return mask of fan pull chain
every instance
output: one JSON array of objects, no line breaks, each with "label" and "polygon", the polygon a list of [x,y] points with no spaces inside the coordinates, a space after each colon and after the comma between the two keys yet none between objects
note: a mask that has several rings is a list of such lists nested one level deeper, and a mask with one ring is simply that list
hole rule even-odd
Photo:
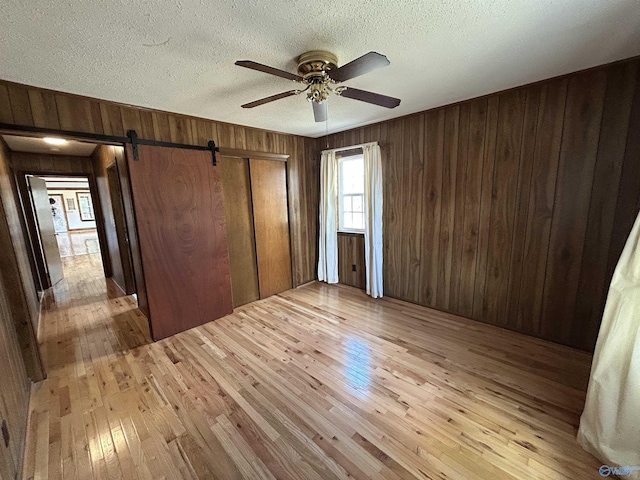
[{"label": "fan pull chain", "polygon": [[327,99],[326,109],[325,126],[325,132],[326,146],[327,150],[329,147],[328,132],[328,128],[329,108],[329,103]]}]

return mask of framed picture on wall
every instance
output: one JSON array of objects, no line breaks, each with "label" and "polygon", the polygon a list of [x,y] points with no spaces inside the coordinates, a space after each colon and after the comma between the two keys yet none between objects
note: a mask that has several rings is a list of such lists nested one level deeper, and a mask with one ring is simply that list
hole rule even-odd
[{"label": "framed picture on wall", "polygon": [[75,198],[70,197],[65,199],[66,201],[66,209],[67,211],[76,210],[76,207]]},{"label": "framed picture on wall", "polygon": [[80,219],[83,221],[94,221],[95,219],[91,196],[90,192],[76,192],[78,207],[80,215]]}]

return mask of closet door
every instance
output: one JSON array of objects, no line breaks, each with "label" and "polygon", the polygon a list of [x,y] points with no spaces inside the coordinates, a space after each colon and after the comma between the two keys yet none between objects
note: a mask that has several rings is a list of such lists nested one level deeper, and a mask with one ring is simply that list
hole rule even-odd
[{"label": "closet door", "polygon": [[233,306],[237,307],[259,299],[258,274],[257,268],[255,235],[253,221],[253,209],[251,197],[251,185],[249,173],[249,163],[248,159],[221,157],[218,163],[221,173],[224,196],[224,203],[229,249],[230,269],[233,297]]},{"label": "closet door", "polygon": [[138,146],[139,160],[133,160],[131,146],[127,145],[128,164],[138,238],[149,308],[151,333],[155,341],[216,319],[232,312],[232,301],[228,251],[220,169],[212,165],[210,152],[142,145]]},{"label": "closet door", "polygon": [[259,283],[260,298],[264,298],[292,288],[291,262],[287,200],[286,163],[278,161],[250,159],[250,172],[257,260]]}]

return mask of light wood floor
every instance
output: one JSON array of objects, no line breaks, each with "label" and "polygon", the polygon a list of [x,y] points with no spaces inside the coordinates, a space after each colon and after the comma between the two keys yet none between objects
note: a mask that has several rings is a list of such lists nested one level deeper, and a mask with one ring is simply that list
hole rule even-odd
[{"label": "light wood floor", "polygon": [[373,301],[358,290],[315,283],[237,309],[233,315],[157,343],[150,343],[145,322],[130,297],[119,297],[101,275],[98,255],[64,258],[66,279],[55,288],[55,299],[42,317],[42,348],[49,378],[33,388],[24,474],[26,478],[197,478],[396,479],[400,478],[505,479],[598,478],[599,462],[580,448],[574,440],[588,377],[590,356],[577,351],[391,299]]}]

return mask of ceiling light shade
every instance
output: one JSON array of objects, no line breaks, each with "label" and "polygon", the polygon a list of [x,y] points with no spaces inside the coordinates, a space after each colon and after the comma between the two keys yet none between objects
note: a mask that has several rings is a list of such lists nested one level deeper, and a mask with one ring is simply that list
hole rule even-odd
[{"label": "ceiling light shade", "polygon": [[67,140],[60,138],[50,137],[46,137],[42,140],[48,144],[53,145],[63,145],[67,143]]}]

